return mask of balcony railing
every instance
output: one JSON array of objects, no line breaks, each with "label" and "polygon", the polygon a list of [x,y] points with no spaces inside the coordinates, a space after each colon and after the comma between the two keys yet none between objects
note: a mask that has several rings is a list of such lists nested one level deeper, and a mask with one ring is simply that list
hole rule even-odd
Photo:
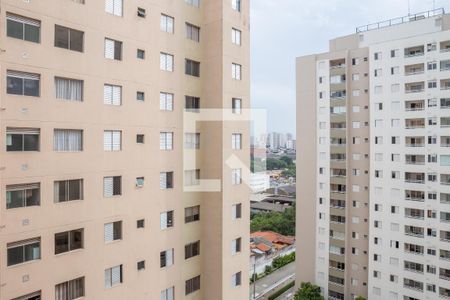
[{"label": "balcony railing", "polygon": [[415,147],[413,148],[420,147],[424,147],[425,144],[423,143],[406,143],[406,147]]},{"label": "balcony railing", "polygon": [[424,233],[417,233],[409,232],[405,232],[405,235],[411,236],[413,237],[424,238]]},{"label": "balcony railing", "polygon": [[406,196],[408,197],[405,197],[405,200],[409,201],[424,202],[424,198],[420,197],[414,197],[410,196],[410,197]]},{"label": "balcony railing", "polygon": [[406,76],[413,75],[423,74],[424,72],[423,68],[422,70],[414,70],[405,72],[405,74]]},{"label": "balcony railing", "polygon": [[426,181],[423,179],[405,179],[405,182],[410,183],[418,183],[422,184]]},{"label": "balcony railing", "polygon": [[417,93],[424,92],[424,88],[415,88],[413,89],[407,89],[406,88],[405,93]]}]

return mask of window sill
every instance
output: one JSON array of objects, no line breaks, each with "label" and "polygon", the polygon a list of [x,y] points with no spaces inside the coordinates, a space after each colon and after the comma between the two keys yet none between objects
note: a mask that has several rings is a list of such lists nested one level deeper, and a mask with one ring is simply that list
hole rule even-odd
[{"label": "window sill", "polygon": [[80,249],[71,250],[64,252],[56,254],[55,253],[55,257],[59,257],[75,253],[77,253],[81,252],[85,249],[83,248],[78,248]]},{"label": "window sill", "polygon": [[41,258],[37,259],[32,260],[17,264],[11,265],[12,266],[7,266],[7,269],[12,269],[17,267],[21,267],[26,265],[34,263],[41,260]]}]

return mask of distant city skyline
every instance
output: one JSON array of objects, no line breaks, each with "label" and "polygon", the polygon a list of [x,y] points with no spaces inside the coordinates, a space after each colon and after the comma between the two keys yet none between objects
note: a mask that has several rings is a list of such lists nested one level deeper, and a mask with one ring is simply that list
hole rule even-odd
[{"label": "distant city skyline", "polygon": [[[251,67],[251,95],[253,108],[267,108],[267,133],[272,131],[296,134],[295,123],[295,70],[294,65],[295,57],[312,53],[325,52],[328,48],[328,41],[334,37],[352,34],[357,27],[389,19],[408,15],[408,0],[349,0],[345,1],[335,0],[320,1],[292,0],[275,1],[271,0],[259,0],[251,2]],[[445,0],[410,0],[410,13],[416,13],[433,9],[433,5],[437,8],[444,7],[446,12],[450,12],[450,2]],[[270,35],[271,42],[267,43]]]}]

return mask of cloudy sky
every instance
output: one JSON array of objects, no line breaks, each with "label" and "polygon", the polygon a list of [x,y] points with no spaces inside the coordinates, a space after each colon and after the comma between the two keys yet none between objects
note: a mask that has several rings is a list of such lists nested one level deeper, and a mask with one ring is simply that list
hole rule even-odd
[{"label": "cloudy sky", "polygon": [[437,8],[444,7],[450,14],[450,0],[321,0],[251,0],[251,20],[252,92],[252,107],[257,108],[266,108],[268,112],[267,131],[288,132],[295,133],[295,57],[314,53],[327,51],[329,39],[340,36],[354,33],[357,26],[364,25],[407,15],[409,1],[411,13],[415,13],[433,9],[433,4]]}]

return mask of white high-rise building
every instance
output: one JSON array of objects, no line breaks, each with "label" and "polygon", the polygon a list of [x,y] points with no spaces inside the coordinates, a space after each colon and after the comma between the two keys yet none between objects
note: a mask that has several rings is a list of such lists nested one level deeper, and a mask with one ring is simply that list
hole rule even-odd
[{"label": "white high-rise building", "polygon": [[385,299],[413,300],[418,299],[450,299],[450,17],[441,9],[359,28],[356,33],[330,41],[330,52],[302,57],[297,60],[297,112],[298,152],[297,219],[298,265],[296,282],[310,281],[320,286],[326,299],[339,300],[355,299],[358,295],[370,300]]}]

